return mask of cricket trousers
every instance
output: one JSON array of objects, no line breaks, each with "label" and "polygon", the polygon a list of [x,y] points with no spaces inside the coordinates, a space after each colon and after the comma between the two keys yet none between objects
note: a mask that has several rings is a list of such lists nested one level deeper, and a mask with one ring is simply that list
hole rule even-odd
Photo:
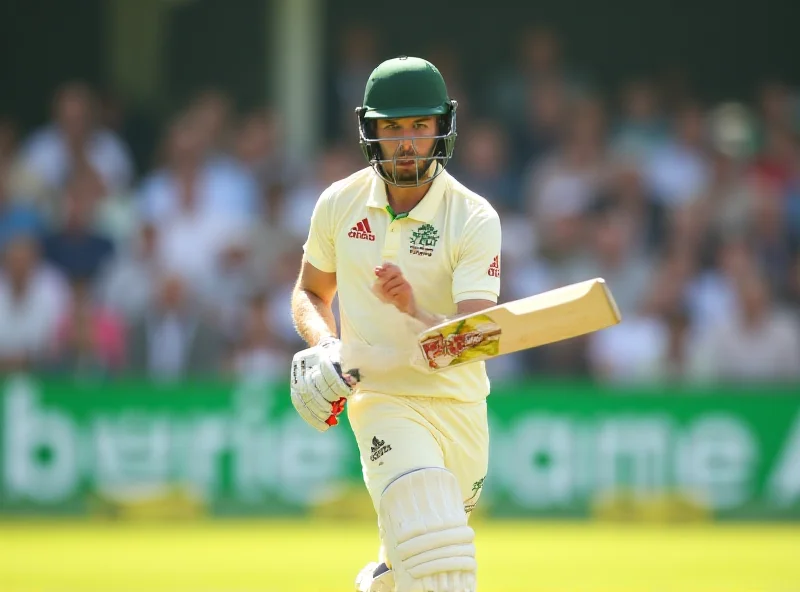
[{"label": "cricket trousers", "polygon": [[399,476],[422,467],[444,467],[454,474],[458,481],[466,511],[470,513],[479,499],[488,467],[489,437],[486,401],[464,402],[444,398],[408,397],[361,391],[349,398],[347,407],[349,420],[357,441],[365,484],[377,513],[384,489]]}]

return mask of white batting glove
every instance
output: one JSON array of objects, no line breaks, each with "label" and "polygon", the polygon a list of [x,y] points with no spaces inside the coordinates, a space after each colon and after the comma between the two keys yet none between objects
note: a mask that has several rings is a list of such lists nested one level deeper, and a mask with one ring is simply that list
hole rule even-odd
[{"label": "white batting glove", "polygon": [[296,353],[293,358],[290,382],[292,403],[299,414],[309,425],[322,432],[338,424],[337,416],[343,412],[348,395],[353,391],[342,372],[341,365],[341,342],[334,338],[325,338],[315,346]]}]

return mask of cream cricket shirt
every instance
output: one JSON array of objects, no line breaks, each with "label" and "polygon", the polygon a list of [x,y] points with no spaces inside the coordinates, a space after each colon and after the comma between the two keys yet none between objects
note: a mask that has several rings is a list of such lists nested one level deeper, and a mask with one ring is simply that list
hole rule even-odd
[{"label": "cream cricket shirt", "polygon": [[[482,361],[433,375],[414,368],[407,360],[416,343],[407,316],[379,300],[371,290],[375,279],[373,268],[386,260],[397,264],[413,287],[418,306],[430,312],[450,316],[457,312],[457,302],[469,299],[497,300],[499,295],[501,234],[499,216],[488,201],[467,189],[445,171],[435,178],[427,194],[407,216],[394,219],[389,211],[384,181],[370,168],[366,168],[330,186],[319,198],[312,216],[309,236],[304,248],[307,261],[319,270],[337,273],[338,294],[344,364],[350,368],[347,351],[359,351],[355,358],[364,357],[364,352],[374,351],[368,371],[362,371],[361,389],[395,395],[453,398],[464,401],[480,401],[489,393],[489,382]],[[388,358],[386,351],[404,352]]]}]

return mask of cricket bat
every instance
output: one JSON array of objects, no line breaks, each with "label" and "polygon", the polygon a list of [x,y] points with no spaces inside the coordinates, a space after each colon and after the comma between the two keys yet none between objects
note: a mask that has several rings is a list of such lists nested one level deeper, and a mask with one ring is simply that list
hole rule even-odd
[{"label": "cricket bat", "polygon": [[610,289],[602,278],[596,278],[499,305],[431,327],[418,335],[417,341],[429,371],[439,372],[459,365],[483,360],[576,337],[618,324],[621,320],[621,315]]}]

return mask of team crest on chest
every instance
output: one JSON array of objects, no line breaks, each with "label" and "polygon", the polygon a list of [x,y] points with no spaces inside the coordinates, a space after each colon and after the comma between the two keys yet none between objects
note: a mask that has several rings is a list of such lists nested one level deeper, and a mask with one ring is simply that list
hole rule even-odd
[{"label": "team crest on chest", "polygon": [[431,257],[435,246],[439,239],[438,231],[430,224],[425,223],[416,230],[412,232],[410,243],[410,254]]}]

